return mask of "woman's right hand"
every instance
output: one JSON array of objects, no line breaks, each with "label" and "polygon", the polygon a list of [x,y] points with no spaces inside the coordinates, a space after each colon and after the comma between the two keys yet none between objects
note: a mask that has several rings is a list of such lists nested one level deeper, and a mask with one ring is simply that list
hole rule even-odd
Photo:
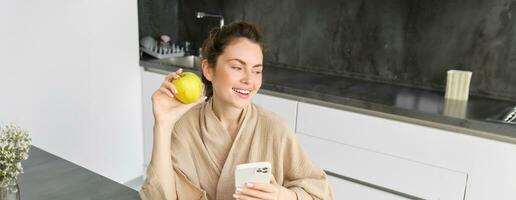
[{"label": "woman's right hand", "polygon": [[172,83],[173,80],[179,78],[181,73],[183,72],[181,68],[175,72],[168,74],[165,79],[161,86],[152,96],[153,111],[155,122],[161,126],[172,127],[175,122],[185,113],[191,108],[197,104],[205,101],[206,97],[202,97],[196,102],[188,104],[185,104],[176,99],[174,96],[177,92],[176,88]]}]

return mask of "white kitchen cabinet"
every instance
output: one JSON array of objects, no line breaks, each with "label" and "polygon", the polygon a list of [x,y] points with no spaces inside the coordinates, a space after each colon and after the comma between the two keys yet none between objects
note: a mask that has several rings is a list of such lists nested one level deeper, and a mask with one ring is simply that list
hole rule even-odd
[{"label": "white kitchen cabinet", "polygon": [[[304,147],[310,154],[317,155],[312,157],[325,168],[329,167],[343,176],[368,178],[367,174],[358,174],[354,171],[345,171],[350,167],[345,165],[354,165],[363,167],[373,173],[377,168],[367,169],[373,163],[387,167],[393,163],[387,160],[382,160],[382,156],[372,156],[376,154],[362,154],[366,152],[374,152],[390,157],[430,166],[447,171],[467,174],[467,181],[465,187],[461,189],[457,186],[451,193],[465,190],[465,199],[516,199],[516,160],[516,145],[463,134],[364,114],[301,102],[298,105],[297,132]],[[414,188],[402,186],[412,180],[398,179],[401,188],[396,190],[417,196],[426,192],[433,196],[435,184],[450,184],[449,180],[430,182],[425,179],[423,185],[431,183],[428,188],[418,188],[419,183],[415,184]],[[327,152],[335,152],[338,147],[342,148],[339,158],[320,156]],[[380,176],[376,176],[368,182],[372,184],[379,180],[378,185],[385,184],[399,184],[387,182]],[[408,175],[399,174],[402,178]],[[394,170],[389,173],[399,173]]]},{"label": "white kitchen cabinet", "polygon": [[159,88],[165,79],[166,75],[161,74],[153,72],[145,71],[141,66],[142,86],[142,90],[143,128],[144,165],[147,166],[150,161],[152,151],[153,139],[153,133],[154,119],[152,111],[152,102],[151,98],[153,93]]},{"label": "white kitchen cabinet", "polygon": [[335,200],[347,199],[354,200],[408,200],[409,198],[386,192],[357,183],[329,175],[327,176],[328,180],[332,188]]},{"label": "white kitchen cabinet", "polygon": [[[319,138],[301,133],[297,133],[297,137],[314,162],[326,170],[347,177],[411,196],[424,199],[463,199],[467,177],[465,173],[442,168],[381,153],[372,151]],[[388,193],[370,187],[370,190],[380,194],[386,194]],[[366,199],[362,196],[354,196],[354,199]]]},{"label": "white kitchen cabinet", "polygon": [[297,101],[287,99],[273,96],[259,93],[254,97],[253,102],[256,104],[265,108],[270,111],[274,112],[283,118],[288,122],[290,127],[294,130],[296,126],[297,105]]}]

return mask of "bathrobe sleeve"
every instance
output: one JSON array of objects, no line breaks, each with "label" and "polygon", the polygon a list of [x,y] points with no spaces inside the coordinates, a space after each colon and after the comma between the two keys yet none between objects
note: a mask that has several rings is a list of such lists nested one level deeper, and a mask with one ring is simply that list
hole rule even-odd
[{"label": "bathrobe sleeve", "polygon": [[[163,200],[167,199],[163,190],[163,188],[160,183],[153,169],[152,165],[148,165],[146,178],[141,188],[139,193],[142,200],[163,199]],[[175,199],[174,197],[170,200]]]},{"label": "bathrobe sleeve", "polygon": [[[159,175],[153,168],[152,163],[147,167],[147,176],[143,184],[139,193],[142,200],[207,200],[207,196],[206,191],[202,190],[198,185],[192,183],[183,171],[173,165],[175,184],[175,188],[164,188],[160,183]],[[188,149],[190,145],[187,141],[181,139],[178,135],[177,131],[175,130],[172,137],[172,147],[171,151],[173,152],[171,156],[172,162],[175,163],[181,160],[185,161],[189,160],[188,155],[179,153],[181,149]],[[172,189],[172,194],[176,194],[171,197],[167,197],[164,191]],[[195,168],[191,166],[190,170],[195,170]]]},{"label": "bathrobe sleeve", "polygon": [[289,128],[287,123],[285,121],[280,128],[285,133],[282,151],[284,174],[284,179],[283,186],[295,192],[299,200],[331,200],[334,198],[325,173],[321,168],[315,165],[304,151],[301,146],[292,130]]}]

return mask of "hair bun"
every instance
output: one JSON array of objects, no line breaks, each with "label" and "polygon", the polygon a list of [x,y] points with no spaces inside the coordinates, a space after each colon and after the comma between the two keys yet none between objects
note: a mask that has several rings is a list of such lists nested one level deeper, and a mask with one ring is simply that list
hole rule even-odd
[{"label": "hair bun", "polygon": [[221,30],[221,28],[217,27],[212,29],[211,29],[209,33],[209,39],[212,40],[215,38],[216,38],[216,37]]}]

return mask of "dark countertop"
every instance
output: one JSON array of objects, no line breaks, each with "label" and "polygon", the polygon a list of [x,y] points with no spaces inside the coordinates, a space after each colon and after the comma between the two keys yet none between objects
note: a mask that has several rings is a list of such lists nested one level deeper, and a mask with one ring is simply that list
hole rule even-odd
[{"label": "dark countertop", "polygon": [[[365,111],[365,113],[380,113],[379,115],[387,114],[391,118],[408,121],[440,128],[516,144],[516,124],[509,124],[492,121],[487,118],[500,118],[506,110],[516,105],[514,102],[471,96],[467,102],[449,101],[444,101],[444,92],[433,91],[349,78],[288,69],[267,65],[264,69],[262,88],[262,93],[275,94],[304,102],[313,102],[334,107],[350,107]],[[159,60],[147,59],[139,62],[147,70],[162,73],[174,71],[179,67],[161,63]],[[183,68],[187,71],[198,71],[198,69]]]},{"label": "dark countertop", "polygon": [[18,177],[18,182],[21,193],[21,199],[26,200],[64,200],[77,199],[100,200],[108,199],[113,200],[117,199],[122,200],[140,199],[137,191],[109,179],[63,159],[40,149],[34,146],[31,146],[28,159],[21,162],[25,172]]}]

